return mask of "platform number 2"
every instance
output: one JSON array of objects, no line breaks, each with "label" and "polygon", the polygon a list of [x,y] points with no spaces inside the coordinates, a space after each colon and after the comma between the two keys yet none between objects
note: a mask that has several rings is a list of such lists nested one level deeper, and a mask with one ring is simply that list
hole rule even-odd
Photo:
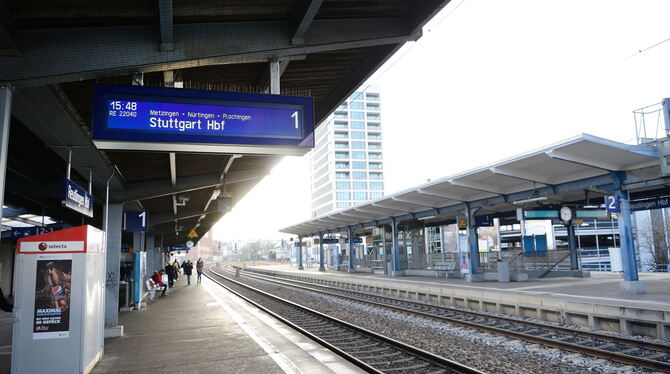
[{"label": "platform number 2", "polygon": [[610,195],[606,195],[605,198],[605,208],[607,212],[612,213],[620,213],[620,207],[618,198],[615,196]]}]

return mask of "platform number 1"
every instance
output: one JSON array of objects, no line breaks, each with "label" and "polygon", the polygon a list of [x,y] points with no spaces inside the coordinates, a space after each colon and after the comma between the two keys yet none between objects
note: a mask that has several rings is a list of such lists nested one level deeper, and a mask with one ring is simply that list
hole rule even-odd
[{"label": "platform number 1", "polygon": [[295,121],[295,128],[298,129],[298,120],[299,122],[298,115],[298,111],[296,111],[291,115],[292,119],[293,117]]},{"label": "platform number 1", "polygon": [[620,207],[618,198],[615,196],[609,195],[605,195],[605,208],[607,212],[612,213],[620,213]]}]

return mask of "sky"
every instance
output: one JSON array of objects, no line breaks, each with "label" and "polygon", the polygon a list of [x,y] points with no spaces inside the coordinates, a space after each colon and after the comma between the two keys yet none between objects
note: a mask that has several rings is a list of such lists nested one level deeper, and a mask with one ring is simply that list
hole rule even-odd
[{"label": "sky", "polygon": [[[670,25],[667,21],[670,5],[668,0],[573,0],[551,1],[523,0],[453,0],[424,27],[424,35],[416,42],[408,43],[361,87],[373,85],[381,89],[385,190],[389,194],[435,179],[485,165],[584,133],[633,144],[636,139],[633,110],[659,102],[670,93],[670,40]],[[214,238],[221,240],[272,239],[291,236],[277,230],[310,219],[309,156],[285,158],[214,227]]]}]

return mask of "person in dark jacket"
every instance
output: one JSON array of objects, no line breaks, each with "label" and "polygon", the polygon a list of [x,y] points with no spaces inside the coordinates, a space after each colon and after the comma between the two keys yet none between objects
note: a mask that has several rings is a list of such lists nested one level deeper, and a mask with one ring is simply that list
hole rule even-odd
[{"label": "person in dark jacket", "polygon": [[170,288],[174,287],[175,273],[174,267],[168,262],[165,267],[165,273],[167,274],[168,278],[168,284]]},{"label": "person in dark jacket", "polygon": [[187,280],[187,285],[191,285],[190,284],[193,267],[193,265],[191,261],[187,261],[189,262],[186,262],[182,265],[185,276],[186,274]]},{"label": "person in dark jacket", "polygon": [[201,283],[201,279],[203,271],[204,265],[204,263],[201,258],[199,258],[196,264],[197,278],[197,282],[198,284]]}]

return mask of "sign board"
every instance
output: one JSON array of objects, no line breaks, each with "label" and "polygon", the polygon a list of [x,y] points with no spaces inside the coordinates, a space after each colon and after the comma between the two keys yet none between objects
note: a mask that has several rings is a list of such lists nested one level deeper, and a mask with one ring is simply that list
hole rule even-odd
[{"label": "sign board", "polygon": [[124,231],[131,232],[148,232],[148,212],[144,211],[129,211],[124,213]]},{"label": "sign board", "polygon": [[662,196],[664,197],[659,197],[641,200],[633,201],[630,202],[630,210],[633,211],[650,210],[666,208],[670,207],[670,196]]},{"label": "sign board", "polygon": [[35,293],[33,327],[33,340],[45,339],[68,338],[70,329],[70,302],[71,290],[72,258],[68,259],[58,259],[36,260],[36,268]]},{"label": "sign board", "polygon": [[170,251],[188,251],[189,249],[189,247],[185,246],[172,246],[171,248],[170,246]]},{"label": "sign board", "polygon": [[576,208],[575,213],[575,218],[584,219],[609,219],[610,217],[609,212],[605,210],[599,209]]},{"label": "sign board", "polygon": [[12,227],[10,233],[10,237],[13,239],[18,239],[23,237],[41,234],[45,233],[52,232],[57,229],[54,227]]},{"label": "sign board", "polygon": [[183,152],[274,154],[303,155],[314,146],[313,127],[314,129],[313,98],[275,95],[232,93],[228,92],[134,86],[96,85],[94,95],[92,137],[96,146],[101,149]]},{"label": "sign board", "polygon": [[65,179],[63,194],[62,204],[66,207],[78,212],[89,217],[93,217],[93,197],[85,190],[68,179]]},{"label": "sign board", "polygon": [[616,196],[609,195],[605,195],[604,198],[605,204],[605,208],[606,212],[611,213],[621,213],[620,207],[619,200]]},{"label": "sign board", "polygon": [[492,227],[494,226],[493,217],[489,216],[476,216],[475,219],[475,225],[478,227]]},{"label": "sign board", "polygon": [[187,235],[187,236],[189,239],[198,238],[199,236],[195,229],[191,229]]},{"label": "sign board", "polygon": [[458,228],[461,229],[467,229],[467,220],[463,217],[459,217],[458,222]]},{"label": "sign board", "polygon": [[523,212],[525,220],[549,220],[554,219],[558,220],[560,218],[559,209],[545,208],[546,209],[530,210],[524,210]]}]

